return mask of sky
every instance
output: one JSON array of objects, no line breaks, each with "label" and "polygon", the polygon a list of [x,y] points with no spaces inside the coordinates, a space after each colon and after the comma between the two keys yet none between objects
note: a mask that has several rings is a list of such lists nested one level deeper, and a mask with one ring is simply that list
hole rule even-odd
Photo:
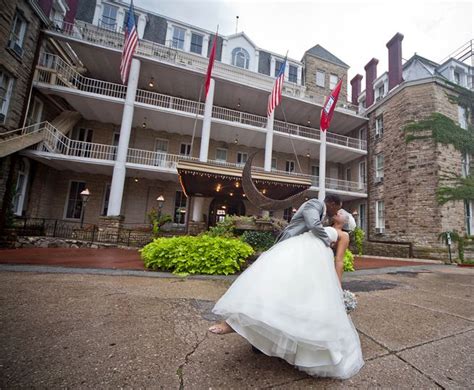
[{"label": "sky", "polygon": [[402,46],[402,57],[407,60],[415,53],[438,63],[474,37],[474,1],[381,0],[377,1],[319,0],[308,1],[242,0],[238,1],[216,0],[134,0],[135,6],[212,31],[219,25],[219,34],[228,35],[236,33],[236,16],[238,16],[238,32],[242,31],[260,48],[284,55],[288,49],[290,58],[300,60],[307,49],[319,44],[350,66],[349,72],[349,80],[358,73],[365,75],[364,66],[374,57],[379,60],[378,75],[388,70],[388,52],[385,44],[398,32],[404,35]]}]

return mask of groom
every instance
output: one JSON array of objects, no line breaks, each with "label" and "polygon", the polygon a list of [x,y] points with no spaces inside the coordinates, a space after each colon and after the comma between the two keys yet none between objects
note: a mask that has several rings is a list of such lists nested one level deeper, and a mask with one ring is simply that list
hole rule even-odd
[{"label": "groom", "polygon": [[277,243],[284,240],[301,234],[310,231],[317,237],[321,239],[327,246],[330,246],[330,241],[323,227],[322,222],[326,213],[330,217],[334,216],[342,206],[342,200],[336,195],[327,195],[324,201],[324,203],[316,198],[311,199],[302,204],[296,212],[287,226],[279,235],[276,241]]}]

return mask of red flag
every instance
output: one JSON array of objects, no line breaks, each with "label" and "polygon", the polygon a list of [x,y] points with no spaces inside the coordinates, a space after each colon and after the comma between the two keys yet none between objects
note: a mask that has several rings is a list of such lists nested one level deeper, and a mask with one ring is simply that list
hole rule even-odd
[{"label": "red flag", "polygon": [[326,131],[328,130],[339,95],[343,79],[341,79],[336,86],[329,96],[326,100],[321,112],[320,125],[320,131]]},{"label": "red flag", "polygon": [[205,82],[205,99],[206,101],[207,97],[210,85],[211,76],[215,58],[216,49],[216,45],[218,36],[216,31],[216,33],[212,48],[210,53],[208,67]]}]

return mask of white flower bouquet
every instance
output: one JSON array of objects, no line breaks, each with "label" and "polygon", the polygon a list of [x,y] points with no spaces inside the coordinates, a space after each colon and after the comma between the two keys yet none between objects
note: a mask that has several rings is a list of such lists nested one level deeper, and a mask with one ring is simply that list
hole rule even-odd
[{"label": "white flower bouquet", "polygon": [[343,290],[343,299],[346,311],[348,314],[356,309],[357,305],[357,300],[355,294],[348,290]]}]

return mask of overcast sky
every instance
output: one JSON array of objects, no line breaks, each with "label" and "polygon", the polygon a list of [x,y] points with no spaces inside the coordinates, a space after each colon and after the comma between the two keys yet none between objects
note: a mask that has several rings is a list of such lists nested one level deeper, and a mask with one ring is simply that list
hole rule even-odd
[{"label": "overcast sky", "polygon": [[422,1],[418,0],[366,1],[362,2],[334,0],[293,1],[247,0],[234,1],[222,0],[133,0],[136,6],[213,31],[219,23],[219,34],[228,35],[236,33],[236,16],[239,16],[238,31],[244,31],[257,46],[284,55],[289,49],[289,57],[300,60],[306,50],[318,43],[349,65],[349,80],[357,73],[365,75],[364,66],[373,57],[379,59],[378,76],[387,70],[387,50],[385,45],[396,32],[403,33],[402,54],[404,59],[408,59],[415,53],[437,62],[443,59],[471,39],[473,39],[473,1]]}]

